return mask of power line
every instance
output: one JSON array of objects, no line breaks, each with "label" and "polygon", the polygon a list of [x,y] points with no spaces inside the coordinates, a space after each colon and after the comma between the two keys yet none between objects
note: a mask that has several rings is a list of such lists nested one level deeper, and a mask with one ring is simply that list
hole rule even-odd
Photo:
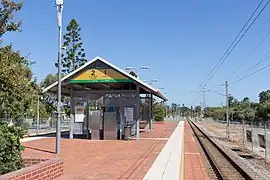
[{"label": "power line", "polygon": [[240,31],[234,39],[233,41],[227,49],[223,55],[219,60],[217,64],[214,67],[203,81],[201,84],[202,86],[203,84],[209,77],[213,72],[218,65],[224,57],[225,55],[236,41],[237,39],[240,35],[251,19],[259,8],[263,2],[265,0],[261,0],[261,1],[253,12],[252,14],[246,22]]},{"label": "power line", "polygon": [[259,61],[252,66],[248,68],[240,74],[234,79],[236,79],[248,72],[252,70],[262,63],[269,59],[270,59],[270,56],[267,57]]},{"label": "power line", "polygon": [[207,87],[218,87],[225,86],[225,84],[218,84],[220,85],[217,84],[215,85],[207,85]]},{"label": "power line", "polygon": [[[270,30],[264,37],[257,45],[252,51],[248,57],[245,61],[244,63],[240,64],[241,65],[237,67],[233,74],[235,75],[236,74],[238,70],[240,70],[243,65],[249,60],[250,60],[250,59],[253,55],[256,50],[260,47],[270,34]],[[240,76],[241,75],[243,74],[241,74],[236,77],[236,78]]]},{"label": "power line", "polygon": [[202,104],[203,110],[206,106],[206,92],[209,92],[209,90],[207,90],[204,88],[203,88],[198,91],[191,91],[189,92],[194,92],[199,94],[202,95]]},{"label": "power line", "polygon": [[225,57],[221,62],[217,68],[215,69],[214,73],[213,73],[205,84],[206,85],[212,78],[220,67],[225,61],[227,58],[239,43],[249,30],[251,27],[256,21],[260,15],[264,10],[267,6],[269,4],[270,0],[267,1],[267,2],[261,10],[257,15],[255,18],[248,27],[238,40],[231,50],[227,53]]},{"label": "power line", "polygon": [[[269,4],[270,0],[267,1],[267,2],[260,11],[255,18],[247,28],[241,36],[240,35],[259,8],[264,0],[262,0],[253,12],[252,14],[245,24],[236,37],[229,47],[223,55],[219,60],[218,62],[208,75],[206,79],[205,79],[201,85],[205,84],[204,85],[204,88],[206,85],[212,78],[220,67],[231,53],[236,47],[249,30],[261,14],[267,6]],[[237,41],[237,39],[240,36],[240,37]]]},{"label": "power line", "polygon": [[213,90],[209,90],[209,91],[214,93],[218,95],[225,96],[227,96],[217,91]]},{"label": "power line", "polygon": [[242,80],[247,78],[265,69],[269,67],[270,67],[270,64],[267,65],[259,69],[258,70],[251,73],[245,76],[244,76],[232,83],[231,84],[231,85],[235,85],[236,84]]}]

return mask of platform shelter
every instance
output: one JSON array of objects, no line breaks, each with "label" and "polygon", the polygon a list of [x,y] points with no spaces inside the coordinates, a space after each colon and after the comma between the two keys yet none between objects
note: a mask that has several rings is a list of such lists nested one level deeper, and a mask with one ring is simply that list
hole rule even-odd
[{"label": "platform shelter", "polygon": [[[70,98],[71,114],[70,131],[69,138],[84,137],[90,139],[107,139],[111,140],[116,139],[128,139],[131,135],[136,134],[136,138],[140,139],[140,123],[143,118],[149,128],[152,129],[152,109],[153,95],[164,101],[168,100],[159,91],[137,78],[124,71],[107,61],[99,57],[97,57],[82,66],[61,79],[61,91],[63,96]],[[52,93],[57,94],[57,90],[58,82],[56,82],[43,90],[43,93]],[[145,111],[146,107],[141,107],[141,96],[144,96],[145,102],[148,102],[147,109],[149,111]]]}]

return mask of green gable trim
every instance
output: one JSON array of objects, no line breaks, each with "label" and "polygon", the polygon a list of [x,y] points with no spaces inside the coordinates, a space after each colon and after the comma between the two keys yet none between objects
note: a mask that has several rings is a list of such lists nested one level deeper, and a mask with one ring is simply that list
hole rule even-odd
[{"label": "green gable trim", "polygon": [[70,80],[69,83],[108,83],[123,82],[132,82],[132,80],[128,79],[111,79],[106,80]]}]

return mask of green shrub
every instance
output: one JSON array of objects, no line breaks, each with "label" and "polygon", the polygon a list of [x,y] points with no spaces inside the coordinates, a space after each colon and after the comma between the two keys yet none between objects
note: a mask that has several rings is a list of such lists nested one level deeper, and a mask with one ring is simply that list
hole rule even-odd
[{"label": "green shrub", "polygon": [[155,121],[164,121],[165,111],[163,108],[164,107],[157,107],[154,112],[154,117]]},{"label": "green shrub", "polygon": [[20,142],[20,138],[22,138],[24,134],[22,133],[24,132],[22,128],[14,126],[9,126],[6,124],[1,124],[0,127],[0,175],[10,172],[15,171],[23,167],[24,166],[23,161],[21,157],[21,153],[24,149],[23,145]]}]

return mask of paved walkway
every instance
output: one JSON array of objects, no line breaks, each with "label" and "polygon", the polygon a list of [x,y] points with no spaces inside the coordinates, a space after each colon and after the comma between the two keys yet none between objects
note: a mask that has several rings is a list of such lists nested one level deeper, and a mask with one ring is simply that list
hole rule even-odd
[{"label": "paved walkway", "polygon": [[[177,125],[177,122],[166,122],[163,124],[154,124],[155,131],[151,132],[146,132],[142,133],[141,138],[146,138],[139,141],[134,140],[126,141],[97,141],[74,139],[61,139],[61,153],[60,157],[64,160],[64,176],[60,177],[60,180],[70,180],[74,179],[83,180],[116,180],[118,179],[141,180],[145,175],[153,163],[164,146]],[[48,158],[55,157],[55,138],[45,138],[32,141],[24,142],[25,150],[23,153],[23,157],[41,158],[41,157]]]},{"label": "paved walkway", "polygon": [[[202,157],[199,151],[196,139],[188,123],[183,121],[178,122],[166,122],[163,124],[155,124],[155,130],[151,132],[142,132],[140,141],[133,140],[127,141],[100,141],[73,139],[62,139],[61,144],[61,153],[60,157],[64,160],[64,175],[59,180],[73,179],[84,180],[104,180],[108,179],[113,180],[161,180],[209,180]],[[23,154],[24,157],[47,158],[55,157],[55,138],[42,138],[44,139],[35,138],[38,140],[23,142],[26,148]]]},{"label": "paved walkway", "polygon": [[143,180],[179,180],[180,178],[181,157],[181,155],[183,136],[184,122],[180,121],[170,138],[153,164],[145,176]]},{"label": "paved walkway", "polygon": [[184,150],[181,152],[185,153],[183,154],[184,158],[182,160],[184,161],[184,165],[182,168],[182,179],[187,180],[209,180],[208,174],[207,174],[202,157],[198,149],[198,145],[196,141],[195,140],[196,138],[191,128],[188,123],[189,122],[185,122],[184,131]]}]

